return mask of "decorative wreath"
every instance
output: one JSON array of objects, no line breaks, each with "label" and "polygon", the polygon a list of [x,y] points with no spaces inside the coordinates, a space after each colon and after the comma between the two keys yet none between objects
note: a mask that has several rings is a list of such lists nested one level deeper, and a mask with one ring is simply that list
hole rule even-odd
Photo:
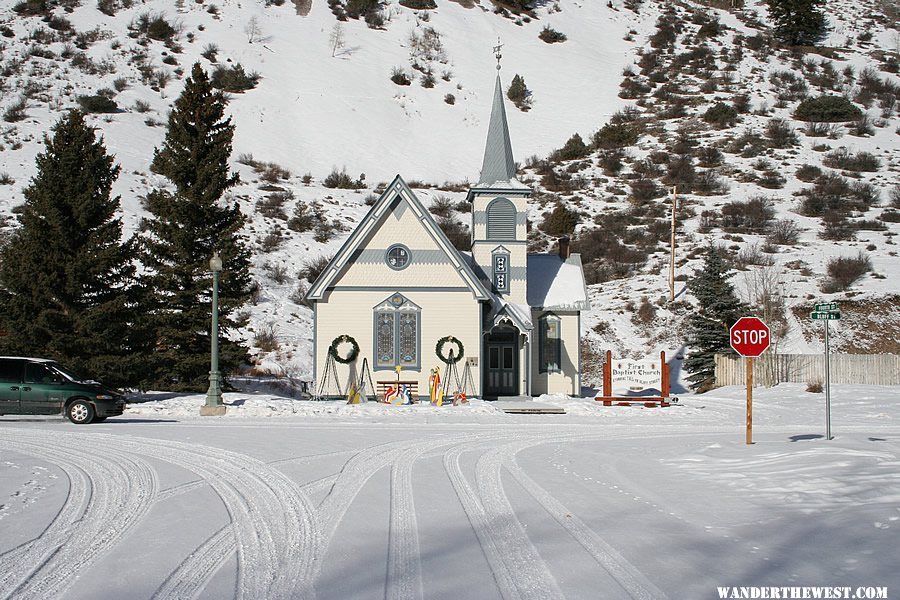
[{"label": "decorative wreath", "polygon": [[[438,340],[435,349],[437,357],[443,362],[448,364],[458,362],[464,355],[464,348],[462,343],[456,338],[452,336],[446,336]],[[443,352],[444,346],[448,343],[456,344],[456,350],[445,356]]]},{"label": "decorative wreath", "polygon": [[[357,357],[359,353],[359,348],[358,344],[354,338],[346,334],[336,337],[331,343],[328,352],[336,361],[344,364],[348,364],[354,361]],[[338,345],[346,343],[351,345],[350,351],[346,357],[341,357],[338,352]]]}]

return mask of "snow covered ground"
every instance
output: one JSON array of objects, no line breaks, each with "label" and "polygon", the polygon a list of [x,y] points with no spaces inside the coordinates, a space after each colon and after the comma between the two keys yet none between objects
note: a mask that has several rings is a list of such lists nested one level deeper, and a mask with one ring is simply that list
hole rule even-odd
[{"label": "snow covered ground", "polygon": [[229,413],[220,419],[196,416],[204,396],[153,395],[103,424],[77,428],[58,417],[2,417],[0,430],[0,598],[505,598],[717,598],[716,586],[887,586],[890,598],[900,591],[896,557],[900,538],[900,427],[897,388],[835,386],[833,393],[833,441],[824,440],[824,397],[796,385],[754,391],[754,445],[744,444],[744,389],[724,388],[703,396],[688,395],[671,408],[603,407],[590,400],[544,397],[539,400],[566,408],[566,415],[506,415],[483,401],[460,407],[349,405],[283,399],[263,392],[226,394]]}]

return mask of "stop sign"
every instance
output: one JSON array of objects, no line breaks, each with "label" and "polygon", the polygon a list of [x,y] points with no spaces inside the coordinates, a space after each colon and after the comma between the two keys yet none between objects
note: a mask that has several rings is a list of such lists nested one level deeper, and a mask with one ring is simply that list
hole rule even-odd
[{"label": "stop sign", "polygon": [[767,325],[761,319],[754,317],[742,317],[730,328],[730,343],[732,348],[739,354],[746,357],[758,357],[770,346],[770,331]]}]

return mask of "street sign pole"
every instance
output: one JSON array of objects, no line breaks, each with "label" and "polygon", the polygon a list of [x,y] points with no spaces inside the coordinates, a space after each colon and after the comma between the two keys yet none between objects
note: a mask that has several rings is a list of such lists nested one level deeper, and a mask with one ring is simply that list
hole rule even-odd
[{"label": "street sign pole", "polygon": [[747,390],[746,411],[746,444],[752,444],[752,399],[753,377],[753,357],[748,356],[745,361],[746,373],[746,386]]},{"label": "street sign pole", "polygon": [[770,347],[770,330],[764,322],[755,317],[742,317],[730,328],[729,335],[730,344],[736,353],[745,357],[746,381],[746,444],[752,444],[752,399],[753,377],[753,359],[763,354]]},{"label": "street sign pole", "polygon": [[826,410],[826,440],[832,440],[831,427],[831,416],[830,387],[830,358],[829,335],[830,326],[828,320],[825,320],[825,388]]}]

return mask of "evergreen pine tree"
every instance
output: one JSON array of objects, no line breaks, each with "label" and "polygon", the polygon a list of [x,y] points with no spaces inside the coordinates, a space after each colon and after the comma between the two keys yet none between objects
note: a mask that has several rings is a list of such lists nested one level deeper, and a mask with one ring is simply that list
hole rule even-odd
[{"label": "evergreen pine tree", "polygon": [[684,363],[684,368],[690,375],[687,379],[694,390],[705,391],[715,384],[715,354],[731,352],[729,338],[730,327],[741,317],[742,305],[735,294],[734,288],[729,281],[731,275],[717,248],[711,247],[707,251],[703,268],[688,281],[688,289],[698,301],[698,309],[689,316],[688,345],[691,351]]},{"label": "evergreen pine tree", "polygon": [[118,197],[111,197],[111,188],[120,170],[80,111],[72,111],[63,116],[52,129],[52,137],[45,137],[45,150],[36,157],[37,173],[24,191],[25,203],[19,210],[20,226],[0,253],[0,327],[7,335],[0,337],[0,353],[53,358],[113,385],[135,385],[135,370],[140,363],[134,325],[134,252],[132,242],[123,242]]},{"label": "evergreen pine tree", "polygon": [[766,0],[769,15],[775,26],[777,36],[786,43],[792,45],[813,45],[823,38],[826,32],[827,20],[819,8],[825,5],[825,0]]},{"label": "evergreen pine tree", "polygon": [[148,272],[143,281],[149,298],[148,322],[154,334],[155,349],[152,362],[155,376],[151,384],[158,389],[206,390],[209,372],[211,279],[208,259],[217,251],[223,260],[223,271],[220,275],[220,369],[225,374],[246,359],[246,347],[227,339],[227,331],[235,326],[234,311],[250,298],[249,253],[239,232],[245,220],[236,203],[222,205],[223,193],[238,182],[238,175],[229,171],[228,160],[231,153],[234,127],[225,115],[226,98],[222,92],[213,89],[204,70],[196,63],[170,114],[164,143],[155,153],[151,169],[172,181],[175,191],[155,190],[148,195],[146,205],[151,217],[142,224],[141,259]]}]

